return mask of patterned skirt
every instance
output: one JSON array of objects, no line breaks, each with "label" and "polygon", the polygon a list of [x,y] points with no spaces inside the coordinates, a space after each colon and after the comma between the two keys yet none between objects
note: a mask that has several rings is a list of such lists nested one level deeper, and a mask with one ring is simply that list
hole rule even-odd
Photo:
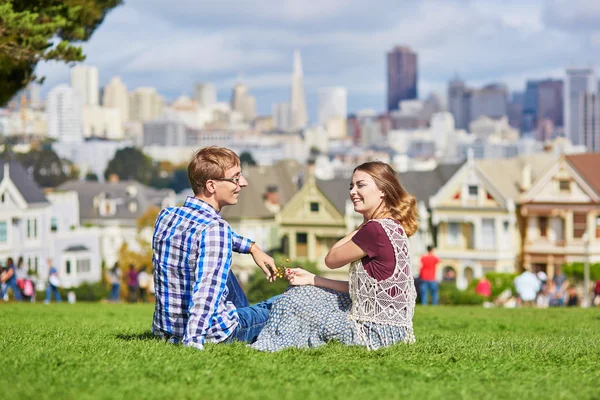
[{"label": "patterned skirt", "polygon": [[372,323],[358,323],[351,320],[349,312],[352,302],[349,294],[312,286],[291,287],[276,300],[271,310],[267,324],[251,347],[257,350],[273,352],[288,348],[310,348],[322,346],[328,342],[334,340],[347,345],[357,345],[375,349],[399,342],[405,341],[408,337],[406,327],[391,326]]}]

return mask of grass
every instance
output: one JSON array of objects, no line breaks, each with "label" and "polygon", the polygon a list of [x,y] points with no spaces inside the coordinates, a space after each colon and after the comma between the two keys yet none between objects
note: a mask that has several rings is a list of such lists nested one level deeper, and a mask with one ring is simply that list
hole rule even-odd
[{"label": "grass", "polygon": [[291,350],[270,354],[256,352],[241,345],[210,345],[202,352],[186,347],[169,345],[154,339],[149,331],[153,307],[146,305],[76,304],[76,305],[0,304],[0,391],[2,399],[52,398],[69,399],[108,398],[115,399],[192,398],[215,399],[315,399],[432,398],[521,399],[598,398],[600,378],[600,311],[596,309],[489,309],[465,307],[417,308],[415,320],[417,343],[413,345],[399,345],[375,352],[334,344],[308,351]]}]

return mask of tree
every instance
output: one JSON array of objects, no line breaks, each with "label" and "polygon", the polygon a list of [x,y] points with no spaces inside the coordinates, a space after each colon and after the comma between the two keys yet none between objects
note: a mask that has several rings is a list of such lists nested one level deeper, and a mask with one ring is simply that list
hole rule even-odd
[{"label": "tree", "polygon": [[240,157],[240,161],[242,165],[249,165],[253,166],[257,165],[257,163],[250,152],[245,151],[241,153]]},{"label": "tree", "polygon": [[170,179],[168,187],[173,190],[177,193],[181,192],[181,191],[191,187],[188,176],[187,168],[178,168],[173,171]]},{"label": "tree", "polygon": [[99,180],[97,175],[93,172],[88,172],[85,177],[85,181],[92,182],[96,182]]},{"label": "tree", "polygon": [[110,175],[115,174],[119,177],[120,180],[134,180],[147,185],[152,181],[154,166],[151,158],[146,155],[139,149],[132,147],[127,147],[117,151],[113,159],[110,161],[104,174],[106,180]]},{"label": "tree", "polygon": [[30,82],[37,80],[42,83],[43,78],[39,79],[33,73],[39,61],[79,62],[85,59],[82,48],[74,43],[87,41],[102,22],[109,11],[121,4],[123,0],[11,0],[1,2],[0,7],[0,106],[5,105],[16,93]]},{"label": "tree", "polygon": [[56,153],[50,148],[43,148],[41,149],[34,149],[27,153],[17,153],[13,155],[27,171],[30,171],[35,182],[42,187],[56,187],[68,180],[77,178],[79,173],[75,165],[69,161],[64,159],[60,159]]}]

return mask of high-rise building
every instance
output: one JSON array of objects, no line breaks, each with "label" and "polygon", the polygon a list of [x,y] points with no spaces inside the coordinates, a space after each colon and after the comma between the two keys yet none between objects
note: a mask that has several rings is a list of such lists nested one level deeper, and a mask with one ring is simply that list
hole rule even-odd
[{"label": "high-rise building", "polygon": [[528,80],[526,83],[526,87],[523,102],[523,112],[521,130],[524,132],[529,132],[534,130],[537,126],[538,115],[539,85],[540,81],[536,80]]},{"label": "high-rise building", "polygon": [[127,88],[118,76],[112,78],[108,85],[104,86],[102,103],[104,107],[115,108],[119,110],[120,112],[121,123],[126,123],[129,119],[129,94]]},{"label": "high-rise building", "polygon": [[217,102],[217,98],[216,89],[214,85],[210,83],[199,83],[195,85],[194,92],[194,98],[198,103],[200,107],[207,107],[212,105]]},{"label": "high-rise building", "polygon": [[231,105],[232,110],[240,113],[246,122],[252,121],[256,116],[256,102],[254,97],[249,94],[248,89],[246,85],[242,83],[237,83],[234,87],[232,92]]},{"label": "high-rise building", "polygon": [[589,152],[600,152],[600,95],[597,93],[585,93],[580,96],[580,101],[579,144],[584,145]]},{"label": "high-rise building", "polygon": [[157,92],[155,88],[151,87],[142,87],[136,89],[130,93],[129,100],[129,104],[130,120],[141,122],[152,121],[162,116],[164,111],[164,100]]},{"label": "high-rise building", "polygon": [[502,84],[489,84],[480,89],[474,90],[471,96],[470,117],[471,121],[483,116],[497,119],[508,115],[508,90],[506,86]]},{"label": "high-rise building", "polygon": [[290,106],[291,112],[291,129],[298,130],[305,128],[308,120],[304,90],[303,81],[303,72],[300,52],[296,50],[294,53],[294,59],[291,86]]},{"label": "high-rise building", "polygon": [[387,87],[388,91],[387,102],[387,111],[398,110],[400,101],[415,99],[418,97],[417,85],[418,77],[417,54],[408,47],[400,46],[396,46],[392,51],[387,53]]},{"label": "high-rise building", "polygon": [[458,78],[455,78],[449,82],[448,93],[448,110],[454,117],[456,129],[463,130],[467,130],[471,120],[470,117],[471,113],[470,109],[471,103],[471,89],[468,88],[463,81]]},{"label": "high-rise building", "polygon": [[538,122],[544,120],[550,120],[555,127],[563,127],[563,98],[564,88],[563,81],[561,80],[546,79],[539,82],[538,86],[537,113],[537,118]]},{"label": "high-rise building", "polygon": [[581,97],[587,93],[596,93],[598,88],[595,73],[592,68],[571,68],[566,71],[567,76],[564,86],[563,111],[565,134],[567,138],[569,138],[574,145],[579,145],[583,144],[581,141],[582,136],[580,131],[581,113]]},{"label": "high-rise building", "polygon": [[343,87],[326,87],[318,89],[318,120],[320,125],[326,125],[329,119],[335,117],[342,117],[345,119],[347,115],[347,90]]},{"label": "high-rise building", "polygon": [[82,105],[99,105],[99,94],[98,71],[97,67],[82,65],[77,65],[71,69],[71,87],[78,93],[82,103]]},{"label": "high-rise building", "polygon": [[79,94],[75,89],[63,84],[55,87],[49,92],[46,110],[48,118],[48,136],[56,139],[62,142],[81,142],[83,137],[82,122],[82,106]]},{"label": "high-rise building", "polygon": [[292,129],[291,126],[291,108],[289,103],[277,103],[272,106],[272,113],[275,127],[280,130],[284,131],[288,131]]}]

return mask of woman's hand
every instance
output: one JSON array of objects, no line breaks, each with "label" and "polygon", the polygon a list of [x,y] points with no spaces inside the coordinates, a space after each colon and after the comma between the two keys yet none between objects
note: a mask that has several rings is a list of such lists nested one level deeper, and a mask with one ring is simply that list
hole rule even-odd
[{"label": "woman's hand", "polygon": [[288,279],[289,283],[295,286],[314,285],[315,279],[315,275],[303,269],[299,268],[291,268],[286,270],[285,278]]}]

